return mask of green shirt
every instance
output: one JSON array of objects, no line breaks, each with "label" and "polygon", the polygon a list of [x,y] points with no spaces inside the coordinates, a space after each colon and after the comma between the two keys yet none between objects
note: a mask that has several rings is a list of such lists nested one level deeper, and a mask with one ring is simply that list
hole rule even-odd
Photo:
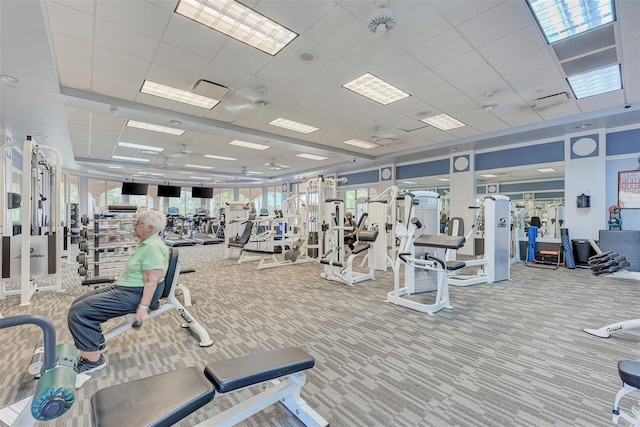
[{"label": "green shirt", "polygon": [[156,233],[149,237],[139,244],[132,256],[129,259],[125,271],[117,278],[117,285],[128,287],[144,287],[144,271],[147,270],[163,269],[163,278],[167,271],[169,258],[169,249]]}]

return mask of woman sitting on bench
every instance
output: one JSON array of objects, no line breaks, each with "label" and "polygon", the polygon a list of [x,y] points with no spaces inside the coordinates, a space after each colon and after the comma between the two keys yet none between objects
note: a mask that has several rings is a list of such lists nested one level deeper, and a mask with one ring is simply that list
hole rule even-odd
[{"label": "woman sitting on bench", "polygon": [[101,324],[107,320],[135,312],[136,321],[141,322],[147,319],[149,307],[154,305],[161,296],[163,288],[156,285],[162,280],[168,268],[169,250],[158,234],[163,230],[166,223],[166,216],[158,211],[148,210],[139,213],[133,225],[135,236],[140,242],[135,252],[129,259],[125,270],[113,285],[100,288],[79,297],[72,304],[67,316],[68,326],[80,355],[76,369],[77,373],[90,373],[103,369],[106,365],[105,357],[101,354],[106,349]]}]

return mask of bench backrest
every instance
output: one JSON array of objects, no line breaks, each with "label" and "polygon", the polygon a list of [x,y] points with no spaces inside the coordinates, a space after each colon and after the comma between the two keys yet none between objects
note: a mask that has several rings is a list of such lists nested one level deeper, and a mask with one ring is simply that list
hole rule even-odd
[{"label": "bench backrest", "polygon": [[158,286],[163,286],[164,288],[160,298],[166,298],[170,294],[173,283],[177,280],[177,275],[179,274],[178,265],[178,249],[171,247],[169,254],[169,262],[167,270],[164,281],[160,282]]}]

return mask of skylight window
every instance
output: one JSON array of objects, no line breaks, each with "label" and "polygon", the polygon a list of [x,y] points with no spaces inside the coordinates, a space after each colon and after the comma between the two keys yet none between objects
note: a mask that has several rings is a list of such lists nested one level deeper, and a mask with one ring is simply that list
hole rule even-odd
[{"label": "skylight window", "polygon": [[239,140],[235,140],[229,143],[231,145],[258,150],[264,150],[270,148],[270,146],[261,144],[248,142]]},{"label": "skylight window", "polygon": [[209,27],[267,53],[274,56],[299,35],[240,3],[232,0],[180,0],[176,8],[175,12]]},{"label": "skylight window", "polygon": [[300,123],[283,118],[279,118],[267,123],[271,125],[275,126],[302,133],[308,134],[313,132],[319,130],[319,128]]},{"label": "skylight window", "polygon": [[346,144],[366,149],[369,149],[379,147],[380,145],[375,143],[361,140],[357,139],[353,139],[349,140],[343,141],[344,144]]},{"label": "skylight window", "polygon": [[401,90],[381,79],[369,73],[343,85],[347,89],[351,90],[361,95],[378,102],[383,105],[387,105],[391,103],[410,96],[409,94]]},{"label": "skylight window", "polygon": [[183,90],[164,85],[147,80],[145,80],[139,92],[156,96],[178,102],[187,104],[206,109],[211,109],[221,101]]},{"label": "skylight window", "polygon": [[426,118],[420,120],[423,122],[443,131],[465,126],[465,124],[452,117],[444,113],[442,114]]},{"label": "skylight window", "polygon": [[572,76],[567,78],[570,85],[576,98],[579,99],[609,92],[622,89],[620,66],[617,64],[607,67],[590,71]]},{"label": "skylight window", "polygon": [[142,144],[131,143],[122,141],[119,141],[117,145],[121,147],[127,148],[131,148],[135,149],[148,151],[158,153],[164,151],[164,148],[160,147],[151,146]]},{"label": "skylight window", "polygon": [[173,128],[142,122],[132,120],[128,120],[126,126],[131,127],[147,130],[170,134],[179,136],[185,133],[185,130]]},{"label": "skylight window", "polygon": [[299,157],[314,160],[319,161],[326,160],[328,157],[306,153],[302,153],[295,156]]},{"label": "skylight window", "polygon": [[551,44],[612,22],[616,19],[612,0],[591,0],[587,1],[569,0],[526,0],[533,12],[540,27],[548,43]]}]

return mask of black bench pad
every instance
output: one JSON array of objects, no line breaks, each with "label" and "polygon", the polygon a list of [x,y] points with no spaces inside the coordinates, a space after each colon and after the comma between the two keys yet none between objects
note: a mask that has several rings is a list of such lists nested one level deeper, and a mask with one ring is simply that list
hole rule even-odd
[{"label": "black bench pad", "polygon": [[96,277],[87,278],[82,280],[81,284],[84,286],[88,286],[115,282],[116,278],[115,276],[94,276]]},{"label": "black bench pad", "polygon": [[180,274],[187,274],[196,272],[195,268],[189,267],[181,267]]},{"label": "black bench pad", "polygon": [[215,390],[212,385],[198,368],[191,367],[145,378],[109,387],[98,391],[91,397],[92,417],[93,425],[101,427],[146,426],[171,426],[214,399]]},{"label": "black bench pad", "polygon": [[623,382],[633,387],[640,388],[640,362],[627,360],[623,360],[618,362],[618,366],[619,374]]},{"label": "black bench pad", "polygon": [[462,262],[456,262],[458,263],[453,263],[451,264],[447,263],[447,270],[449,271],[453,271],[458,270],[465,267],[466,265],[466,263]]},{"label": "black bench pad", "polygon": [[276,350],[244,356],[212,363],[206,367],[204,372],[207,378],[212,382],[219,393],[224,393],[277,378],[314,367],[315,361],[313,357],[298,348],[284,348]]}]

